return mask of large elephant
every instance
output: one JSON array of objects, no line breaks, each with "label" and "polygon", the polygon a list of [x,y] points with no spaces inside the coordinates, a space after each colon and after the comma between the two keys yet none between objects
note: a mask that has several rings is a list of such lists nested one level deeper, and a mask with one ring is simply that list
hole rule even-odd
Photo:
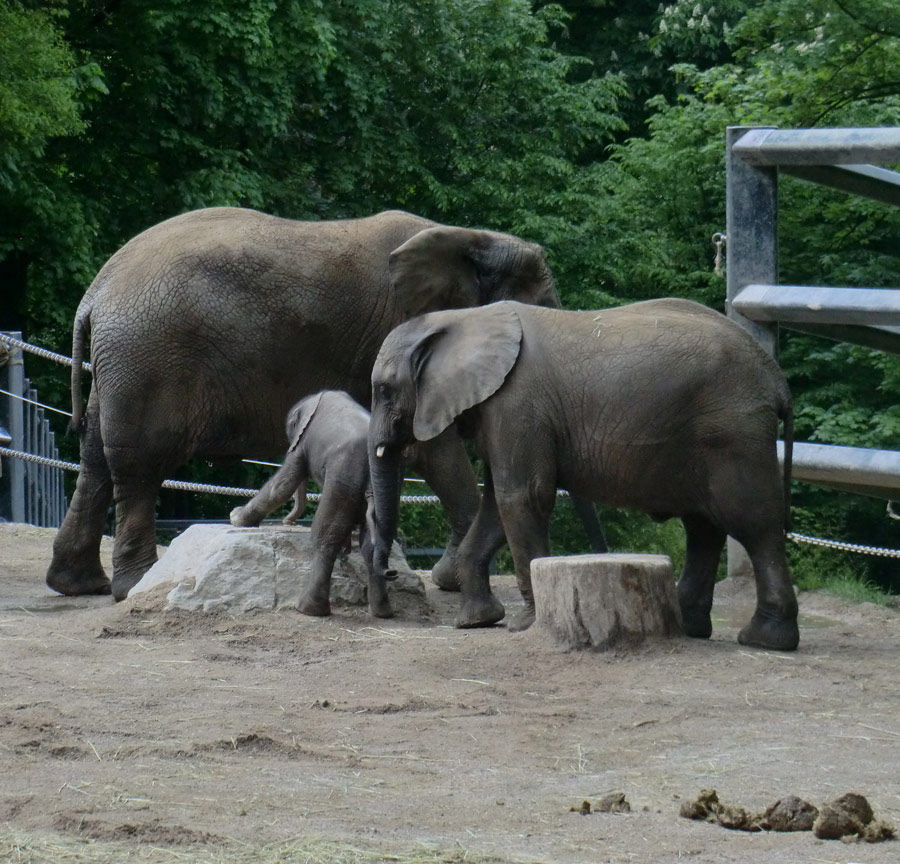
[{"label": "large elephant", "polygon": [[[571,312],[500,302],[479,309],[430,313],[401,325],[386,338],[373,369],[369,452],[376,507],[376,570],[385,568],[385,546],[396,526],[398,448],[410,441],[428,442],[455,425],[464,437],[473,437],[487,470],[480,510],[456,554],[463,599],[456,626],[488,625],[502,619],[505,610],[489,590],[488,563],[506,536],[527,610],[510,627],[521,630],[535,620],[529,562],[549,553],[548,524],[558,486],[589,499],[646,510],[656,518],[681,517],[686,531],[686,561],[677,588],[686,634],[709,638],[716,568],[727,534],[742,542],[754,564],[757,592],[756,612],[738,636],[741,643],[791,651],[798,644],[797,605],[786,562],[785,533],[789,510],[793,415],[789,388],[775,361],[741,328],[718,313],[690,301],[666,299],[597,312]],[[780,471],[776,449],[779,420],[784,423],[785,471]]]},{"label": "large elephant", "polygon": [[[325,389],[341,389],[368,406],[372,365],[384,337],[400,322],[433,309],[466,307],[505,298],[559,307],[558,297],[542,248],[509,235],[440,225],[406,212],[392,211],[357,220],[298,222],[237,208],[211,208],[180,215],[144,231],[113,255],[100,271],[77,308],[73,336],[73,425],[82,430],[81,467],[73,499],[55,541],[46,584],[62,594],[109,593],[121,600],[156,560],[155,503],[162,480],[188,459],[278,458],[283,451],[283,421],[290,407],[303,396]],[[450,588],[455,581],[452,554],[478,508],[479,494],[465,450],[452,431],[417,449],[414,464],[443,502],[453,529],[447,553],[435,569],[434,580]],[[112,584],[100,565],[99,547],[109,503],[117,504]],[[85,413],[82,404],[81,362],[88,333],[94,375]]]}]

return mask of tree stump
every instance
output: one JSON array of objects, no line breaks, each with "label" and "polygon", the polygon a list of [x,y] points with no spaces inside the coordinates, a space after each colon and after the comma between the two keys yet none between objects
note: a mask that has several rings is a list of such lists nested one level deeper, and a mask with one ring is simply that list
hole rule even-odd
[{"label": "tree stump", "polygon": [[534,559],[530,564],[536,610],[536,623],[567,648],[591,648],[600,652],[619,645],[636,645],[649,637],[666,638],[683,633],[671,562],[667,556],[643,554],[593,554]]}]

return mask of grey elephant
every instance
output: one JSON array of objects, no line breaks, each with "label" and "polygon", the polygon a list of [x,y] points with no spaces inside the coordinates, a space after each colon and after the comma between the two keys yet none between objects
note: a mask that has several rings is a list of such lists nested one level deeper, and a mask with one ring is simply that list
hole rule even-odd
[{"label": "grey elephant", "polygon": [[[421,316],[398,327],[386,338],[373,369],[369,452],[377,522],[375,568],[386,570],[385,543],[392,538],[397,516],[397,449],[412,440],[429,441],[455,424],[463,436],[472,437],[487,469],[480,510],[456,554],[463,599],[456,623],[459,628],[491,624],[503,618],[504,608],[489,590],[488,563],[506,535],[526,609],[510,629],[524,629],[535,620],[529,562],[549,553],[547,528],[558,486],[589,499],[641,509],[659,519],[680,516],[686,530],[686,559],[677,590],[686,634],[709,638],[716,566],[728,534],[745,546],[755,570],[757,605],[752,619],[739,633],[740,643],[790,651],[798,645],[797,604],[786,561],[785,534],[789,511],[793,416],[789,388],[776,363],[743,329],[715,311],[689,301],[666,298],[598,312],[567,312],[501,302],[476,310],[443,311]],[[780,420],[784,424],[785,468],[782,476],[775,448]]]},{"label": "grey elephant", "polygon": [[393,613],[383,578],[375,578],[372,568],[373,501],[370,488],[367,449],[369,413],[344,391],[324,391],[300,400],[287,415],[286,430],[290,444],[281,467],[248,503],[231,511],[230,520],[235,527],[257,526],[268,515],[293,497],[295,506],[283,522],[293,524],[305,511],[307,483],[311,477],[319,484],[321,491],[319,503],[311,525],[311,538],[314,551],[309,582],[298,606],[299,611],[309,615],[322,616],[330,614],[330,588],[332,571],[337,557],[349,544],[351,532],[358,527],[360,551],[369,572],[368,600],[370,612],[377,617],[390,617]]},{"label": "grey elephant", "polygon": [[[81,430],[81,466],[74,496],[55,541],[46,580],[50,588],[69,595],[111,592],[121,600],[156,560],[155,503],[162,480],[192,456],[216,460],[279,457],[283,451],[283,421],[290,407],[304,396],[325,389],[341,389],[368,406],[371,368],[383,339],[398,323],[429,310],[477,305],[504,298],[559,307],[559,299],[542,248],[507,234],[444,226],[405,212],[391,211],[358,220],[298,222],[239,208],[210,208],[174,217],[133,238],[103,266],[78,306],[73,329],[73,425]],[[447,552],[432,577],[447,588],[455,585],[454,551],[478,508],[479,495],[471,466],[453,430],[416,449],[414,465],[443,502],[453,529]],[[117,503],[112,584],[100,564],[99,549],[108,506]],[[85,412],[82,403],[82,360],[89,333],[93,380]]]}]

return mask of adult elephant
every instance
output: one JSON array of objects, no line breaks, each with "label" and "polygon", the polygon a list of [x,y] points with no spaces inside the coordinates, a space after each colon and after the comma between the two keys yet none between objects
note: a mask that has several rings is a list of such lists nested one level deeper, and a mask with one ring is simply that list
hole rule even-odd
[{"label": "adult elephant", "polygon": [[[391,211],[358,220],[299,222],[236,207],[197,210],[168,220],[133,238],[103,266],[77,308],[73,336],[73,425],[82,431],[81,467],[73,499],[54,543],[46,584],[63,595],[110,593],[121,600],[156,560],[155,503],[163,479],[194,455],[213,460],[282,455],[284,420],[291,406],[306,394],[340,388],[368,407],[372,364],[385,335],[406,319],[436,309],[465,307],[509,298],[558,308],[558,296],[542,248],[510,235],[441,225],[405,212]],[[453,430],[416,449],[414,463],[443,502],[453,529],[447,552],[432,577],[446,588],[456,584],[452,555],[478,507],[479,496],[471,466]],[[116,531],[111,584],[100,563],[99,546],[110,501],[116,503]],[[94,376],[85,412],[82,405],[81,362],[88,333]]]},{"label": "adult elephant", "polygon": [[[410,441],[429,442],[456,425],[464,436],[473,437],[487,470],[480,510],[458,550],[457,563],[463,599],[456,626],[480,626],[501,620],[505,610],[489,590],[488,563],[506,538],[527,609],[510,627],[522,630],[535,620],[529,562],[549,554],[548,524],[558,486],[591,500],[642,509],[659,519],[680,516],[686,531],[686,559],[677,589],[685,631],[694,637],[709,637],[716,567],[728,534],[745,546],[754,567],[757,591],[756,613],[738,635],[741,643],[791,651],[798,643],[797,604],[786,561],[785,534],[789,510],[793,414],[789,389],[776,363],[743,329],[720,314],[693,302],[669,299],[645,302],[599,312],[564,312],[502,301],[480,309],[433,312],[400,325],[384,342],[373,369],[369,453],[376,511],[375,578],[386,575],[386,550],[396,523],[398,449]],[[784,423],[785,471],[779,469],[776,445],[779,421]]]}]

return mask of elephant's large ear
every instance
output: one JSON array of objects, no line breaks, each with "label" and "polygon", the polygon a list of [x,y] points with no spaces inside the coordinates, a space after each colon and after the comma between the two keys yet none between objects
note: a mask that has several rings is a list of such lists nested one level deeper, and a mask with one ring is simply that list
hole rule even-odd
[{"label": "elephant's large ear", "polygon": [[448,226],[437,226],[419,232],[391,253],[389,260],[389,272],[397,303],[407,318],[439,309],[460,308],[475,305],[478,301],[478,280],[475,263],[470,251],[477,232]]},{"label": "elephant's large ear", "polygon": [[390,276],[396,299],[406,318],[441,309],[462,308],[508,299],[559,307],[558,296],[541,247],[508,234],[448,226],[436,226],[419,232],[391,253],[389,261]]},{"label": "elephant's large ear", "polygon": [[451,316],[442,326],[426,333],[413,349],[410,357],[416,382],[417,397],[413,428],[415,438],[423,442],[434,438],[452,424],[461,413],[483,402],[499,389],[515,364],[519,353],[522,335],[521,322],[512,304],[500,303]]},{"label": "elephant's large ear", "polygon": [[308,425],[318,408],[324,391],[302,400],[290,410],[286,423],[286,430],[291,443],[288,449],[288,453],[293,452],[299,445],[302,437]]}]

